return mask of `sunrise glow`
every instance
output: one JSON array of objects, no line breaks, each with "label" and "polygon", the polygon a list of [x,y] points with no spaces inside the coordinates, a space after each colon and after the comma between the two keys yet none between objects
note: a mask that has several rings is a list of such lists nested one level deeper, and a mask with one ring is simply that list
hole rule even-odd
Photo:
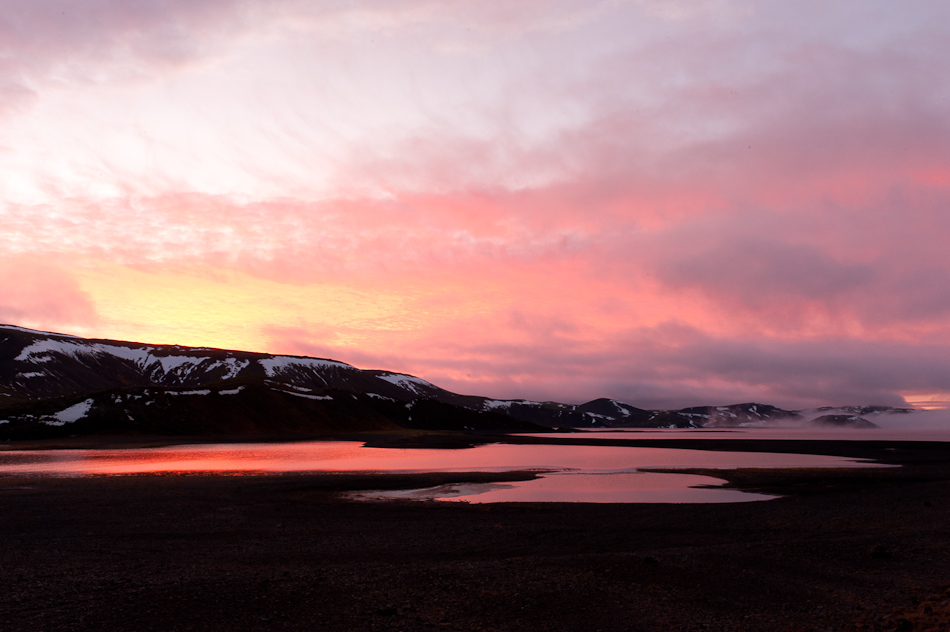
[{"label": "sunrise glow", "polygon": [[950,392],[950,82],[946,70],[950,5],[926,2],[774,2],[647,0],[588,2],[273,1],[180,0],[155,11],[148,2],[16,2],[17,26],[0,26],[0,322],[84,336],[330,357],[362,367],[410,372],[456,392],[574,402],[608,396],[645,408],[760,401],[791,407],[861,403],[941,408]]}]

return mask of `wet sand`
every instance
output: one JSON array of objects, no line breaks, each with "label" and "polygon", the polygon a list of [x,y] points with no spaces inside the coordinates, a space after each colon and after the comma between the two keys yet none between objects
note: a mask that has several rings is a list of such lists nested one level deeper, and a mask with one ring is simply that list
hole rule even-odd
[{"label": "wet sand", "polygon": [[[356,503],[338,497],[345,490],[419,487],[450,482],[500,480],[513,474],[210,476],[146,476],[63,479],[0,478],[0,630],[929,630],[950,629],[950,443],[813,442],[799,451],[871,458],[904,465],[900,468],[707,472],[743,489],[783,494],[783,498],[765,502],[699,505]],[[785,442],[697,440],[693,448],[766,450],[792,448]]]}]

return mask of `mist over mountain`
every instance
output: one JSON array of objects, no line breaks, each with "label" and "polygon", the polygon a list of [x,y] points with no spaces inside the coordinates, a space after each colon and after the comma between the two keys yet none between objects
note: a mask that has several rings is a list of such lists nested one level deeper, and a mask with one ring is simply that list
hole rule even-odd
[{"label": "mist over mountain", "polygon": [[503,400],[453,393],[415,376],[382,370],[364,370],[336,360],[173,345],[156,345],[75,337],[0,324],[0,439],[28,439],[93,434],[141,435],[320,434],[407,429],[518,432],[587,428],[717,428],[756,425],[805,425],[864,428],[877,427],[871,418],[910,413],[907,409],[876,407],[791,411],[760,403],[696,407],[677,410],[645,410],[620,401],[599,398],[579,405],[523,400]]}]

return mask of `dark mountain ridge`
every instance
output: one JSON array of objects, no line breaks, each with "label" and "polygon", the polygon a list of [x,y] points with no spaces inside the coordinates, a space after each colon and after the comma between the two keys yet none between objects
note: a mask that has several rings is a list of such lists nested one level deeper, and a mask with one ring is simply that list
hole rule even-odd
[{"label": "dark mountain ridge", "polygon": [[142,434],[187,435],[304,433],[313,434],[406,429],[496,431],[540,431],[555,428],[629,427],[717,427],[799,419],[799,413],[757,403],[666,411],[644,410],[619,401],[601,398],[580,405],[522,400],[499,400],[453,393],[412,375],[380,370],[363,370],[345,363],[328,359],[171,345],[155,345],[99,339],[87,339],[0,324],[0,439],[24,439],[91,434]]}]

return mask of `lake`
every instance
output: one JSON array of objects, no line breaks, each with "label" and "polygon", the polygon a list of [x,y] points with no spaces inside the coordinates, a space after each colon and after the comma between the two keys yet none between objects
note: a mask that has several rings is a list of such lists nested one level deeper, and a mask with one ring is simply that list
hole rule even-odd
[{"label": "lake", "polygon": [[[832,456],[589,445],[527,445],[493,444],[464,449],[401,449],[365,447],[357,441],[313,441],[293,443],[184,445],[153,448],[0,451],[0,476],[59,476],[63,477],[156,474],[248,475],[317,472],[482,472],[533,471],[540,475],[536,480],[501,483],[453,485],[419,490],[369,491],[351,495],[358,500],[407,499],[474,502],[655,502],[678,503],[739,502],[769,499],[773,496],[716,488],[725,481],[712,477],[654,472],[652,468],[707,468],[712,469],[801,467],[810,468],[880,466]],[[621,434],[630,439],[629,433],[601,433],[607,438]]]},{"label": "lake", "polygon": [[[656,438],[677,439],[765,439],[776,440],[895,441],[950,441],[950,429],[936,428],[892,428],[864,429],[773,427],[752,426],[733,428],[663,429],[650,429],[620,428],[608,430],[596,429],[580,431],[585,439],[652,439]],[[551,437],[551,433],[523,433],[519,436]]]}]

